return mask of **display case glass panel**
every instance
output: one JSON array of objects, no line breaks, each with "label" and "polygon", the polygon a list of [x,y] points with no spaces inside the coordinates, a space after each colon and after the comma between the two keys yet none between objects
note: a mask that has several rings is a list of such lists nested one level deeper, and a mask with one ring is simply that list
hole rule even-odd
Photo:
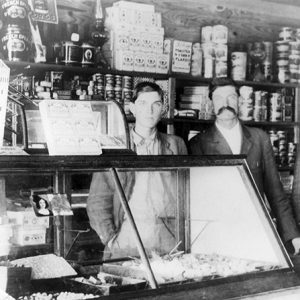
[{"label": "display case glass panel", "polygon": [[[85,155],[93,153],[97,154],[97,149],[130,149],[128,128],[123,110],[117,102],[113,101],[87,101],[65,100],[42,100],[39,104],[39,109],[25,109],[28,129],[28,147],[31,149],[42,149],[47,147],[53,153],[60,155],[75,155],[80,154]],[[95,152],[90,150],[95,148]]]},{"label": "display case glass panel", "polygon": [[[288,268],[292,266],[267,209],[256,187],[245,163],[233,164],[218,161],[211,164],[189,165],[178,161],[172,165],[172,158],[153,167],[143,165],[140,156],[134,168],[117,167],[117,172],[119,180],[143,246],[159,283],[193,278],[224,277],[248,273]],[[86,214],[86,221],[94,223],[92,227],[96,228],[98,241],[103,244],[103,253],[98,252],[99,260],[116,259],[122,260],[126,257],[138,257],[139,259],[124,264],[135,273],[138,267],[145,271],[145,266],[140,262],[141,255],[130,219],[120,201],[120,195],[111,169],[89,175],[85,188],[86,196],[94,194],[93,204],[81,197],[82,207],[93,212]],[[113,228],[117,228],[116,235],[109,236],[110,226],[103,226],[103,223],[110,223]],[[73,185],[72,200],[81,192]],[[94,176],[91,187],[88,192],[88,182]],[[119,270],[123,268],[122,264],[117,266]],[[97,226],[103,228],[97,232]],[[92,228],[89,234],[96,232]],[[107,233],[102,229],[107,227]]]}]

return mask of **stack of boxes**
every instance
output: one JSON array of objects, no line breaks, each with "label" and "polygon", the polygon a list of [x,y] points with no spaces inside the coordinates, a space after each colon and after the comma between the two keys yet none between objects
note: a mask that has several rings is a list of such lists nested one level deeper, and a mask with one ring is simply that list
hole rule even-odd
[{"label": "stack of boxes", "polygon": [[201,44],[203,52],[204,64],[204,72],[203,76],[206,78],[221,77],[227,77],[228,63],[228,44],[227,46],[228,38],[228,27],[221,25],[217,25],[213,26],[208,26],[202,27],[201,32]]},{"label": "stack of boxes", "polygon": [[34,212],[32,207],[23,211],[7,211],[7,215],[9,222],[13,226],[12,243],[18,245],[25,246],[23,245],[27,245],[46,244],[46,231],[49,226],[49,217],[37,217]]},{"label": "stack of boxes", "polygon": [[112,68],[117,70],[156,73],[168,73],[168,62],[169,56],[163,53],[164,29],[161,25],[161,14],[156,12],[154,5],[144,4],[126,1],[118,1],[111,7],[106,8],[106,20],[105,25],[110,33],[110,50],[112,54],[111,63]]},{"label": "stack of boxes", "polygon": [[[195,110],[198,114],[198,118],[201,119],[205,120],[212,119],[213,117],[213,111],[212,102],[209,98],[208,93],[209,95],[209,90],[208,86],[188,86],[184,87],[184,93],[180,96],[181,100],[179,103],[179,109],[184,110]],[[180,116],[180,112],[179,110],[179,114]]]}]

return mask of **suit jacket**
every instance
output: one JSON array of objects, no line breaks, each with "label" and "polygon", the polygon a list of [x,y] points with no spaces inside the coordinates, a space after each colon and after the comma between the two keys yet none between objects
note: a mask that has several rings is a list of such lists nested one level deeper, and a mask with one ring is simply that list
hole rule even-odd
[{"label": "suit jacket", "polygon": [[[247,155],[247,162],[257,186],[262,196],[265,194],[278,223],[278,230],[285,242],[300,236],[295,220],[291,204],[289,200],[284,193],[282,185],[279,176],[274,157],[273,149],[268,134],[260,129],[242,125],[242,141],[241,154]],[[204,155],[233,154],[230,147],[221,133],[215,125],[202,134],[199,134],[190,140],[189,145],[189,150],[191,154]]]},{"label": "suit jacket", "polygon": [[[94,173],[93,175],[88,198],[87,203],[87,213],[89,217],[91,227],[97,232],[103,244],[107,244],[110,239],[118,232],[122,224],[124,216],[124,211],[122,207],[121,202],[116,191],[115,186],[109,171],[105,171]],[[186,146],[182,138],[177,136],[158,132],[157,135],[161,148],[161,155],[183,155],[187,154]],[[135,177],[134,172],[118,172],[121,185],[128,200],[129,200],[132,193],[135,181]],[[130,145],[135,145],[132,141]]]}]

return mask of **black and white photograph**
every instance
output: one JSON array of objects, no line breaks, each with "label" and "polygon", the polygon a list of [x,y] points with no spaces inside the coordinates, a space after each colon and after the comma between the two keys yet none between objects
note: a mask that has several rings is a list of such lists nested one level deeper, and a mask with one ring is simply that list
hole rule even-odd
[{"label": "black and white photograph", "polygon": [[138,299],[261,300],[300,300],[300,0],[68,0],[0,0],[0,237],[0,300]]}]

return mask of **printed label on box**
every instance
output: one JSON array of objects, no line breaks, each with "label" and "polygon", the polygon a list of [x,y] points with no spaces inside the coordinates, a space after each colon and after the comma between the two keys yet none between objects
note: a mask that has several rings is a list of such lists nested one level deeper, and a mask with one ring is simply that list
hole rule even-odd
[{"label": "printed label on box", "polygon": [[181,41],[177,40],[174,40],[173,44],[172,67],[172,72],[175,72],[190,73],[191,56],[192,48],[192,43],[190,42]]}]

